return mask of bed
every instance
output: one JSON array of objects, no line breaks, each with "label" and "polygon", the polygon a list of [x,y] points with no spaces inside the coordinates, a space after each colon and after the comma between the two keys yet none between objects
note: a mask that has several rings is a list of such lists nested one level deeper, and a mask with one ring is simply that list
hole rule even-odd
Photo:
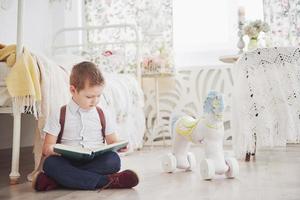
[{"label": "bed", "polygon": [[[27,178],[31,180],[34,172],[38,169],[41,155],[42,139],[42,129],[47,118],[50,113],[55,111],[61,106],[65,104],[69,101],[69,73],[73,64],[86,60],[92,61],[98,64],[103,72],[106,80],[106,86],[100,102],[100,106],[112,113],[117,125],[117,131],[121,139],[125,139],[129,141],[130,151],[143,147],[143,138],[145,130],[145,118],[143,109],[144,103],[143,93],[141,87],[141,80],[139,38],[135,26],[128,24],[117,25],[67,28],[56,33],[53,41],[52,54],[50,58],[36,53],[34,56],[36,58],[39,71],[40,84],[42,100],[33,113],[38,120],[36,129],[34,145],[35,169]],[[0,64],[0,92],[1,96],[0,101],[0,113],[13,113],[14,117],[14,124],[13,147],[12,169],[10,175],[11,184],[17,183],[20,176],[19,171],[20,128],[20,115],[27,109],[13,109],[12,99],[7,90],[4,80],[9,74],[10,70],[3,61]],[[127,40],[127,35],[120,40],[100,42],[94,42],[85,38],[90,34],[96,34],[108,30],[114,32],[121,33],[123,29],[129,32],[133,39]],[[73,32],[79,36],[75,43],[61,44],[60,37],[65,37],[69,32]],[[120,56],[116,53],[120,49],[120,45],[125,52],[124,57]],[[126,49],[127,45],[134,46],[136,49],[132,55],[132,48]],[[113,49],[116,45],[118,50]],[[112,65],[117,63],[118,67]],[[126,53],[130,51],[130,56]],[[122,64],[120,68],[120,60]]]}]

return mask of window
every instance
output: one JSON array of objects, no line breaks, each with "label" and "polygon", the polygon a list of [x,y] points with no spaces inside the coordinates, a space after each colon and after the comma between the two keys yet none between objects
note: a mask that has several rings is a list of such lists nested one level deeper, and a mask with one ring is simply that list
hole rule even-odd
[{"label": "window", "polygon": [[203,1],[187,0],[183,1],[178,0],[173,2],[173,27],[174,49],[175,63],[177,67],[189,65],[206,65],[218,63],[218,57],[223,55],[234,54],[238,52],[237,44],[238,38],[237,33],[238,17],[237,19],[238,7],[242,5],[245,7],[246,16],[246,20],[253,19],[262,19],[262,1],[258,0],[244,1],[244,2],[233,0],[217,0]]}]

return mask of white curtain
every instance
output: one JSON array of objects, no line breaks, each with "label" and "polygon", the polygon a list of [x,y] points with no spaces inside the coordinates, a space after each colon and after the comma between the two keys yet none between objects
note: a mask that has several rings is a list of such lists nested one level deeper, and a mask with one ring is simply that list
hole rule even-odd
[{"label": "white curtain", "polygon": [[276,46],[291,46],[291,45],[295,46],[300,45],[300,22],[299,24],[300,16],[300,1],[296,0],[263,0],[264,8],[264,14],[265,20],[270,26],[271,32],[272,44]]}]

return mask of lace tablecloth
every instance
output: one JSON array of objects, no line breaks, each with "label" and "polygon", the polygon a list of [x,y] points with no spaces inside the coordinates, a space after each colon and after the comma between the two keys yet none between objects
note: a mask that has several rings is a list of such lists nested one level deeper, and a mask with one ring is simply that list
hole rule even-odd
[{"label": "lace tablecloth", "polygon": [[255,141],[257,147],[262,147],[285,146],[287,142],[299,142],[300,136],[300,56],[300,48],[292,47],[279,48],[279,47],[259,49],[254,51],[245,53],[238,61],[234,69],[233,114],[233,118],[232,122],[234,135],[233,140],[233,146],[237,157],[242,158],[248,152],[254,152],[255,148]]}]

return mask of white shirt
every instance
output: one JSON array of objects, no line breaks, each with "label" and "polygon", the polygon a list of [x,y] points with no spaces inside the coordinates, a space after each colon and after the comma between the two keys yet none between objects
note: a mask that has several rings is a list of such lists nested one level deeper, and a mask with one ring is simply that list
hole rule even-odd
[{"label": "white shirt", "polygon": [[[92,147],[103,144],[102,128],[99,116],[96,108],[88,110],[82,109],[72,99],[66,107],[66,112],[64,130],[62,136],[61,143],[73,146]],[[60,116],[60,111],[51,115],[50,115],[47,121],[43,130],[45,132],[58,137],[61,127],[59,122]],[[105,135],[111,134],[115,132],[114,128],[116,127],[114,122],[108,113],[103,110],[106,122]]]}]

